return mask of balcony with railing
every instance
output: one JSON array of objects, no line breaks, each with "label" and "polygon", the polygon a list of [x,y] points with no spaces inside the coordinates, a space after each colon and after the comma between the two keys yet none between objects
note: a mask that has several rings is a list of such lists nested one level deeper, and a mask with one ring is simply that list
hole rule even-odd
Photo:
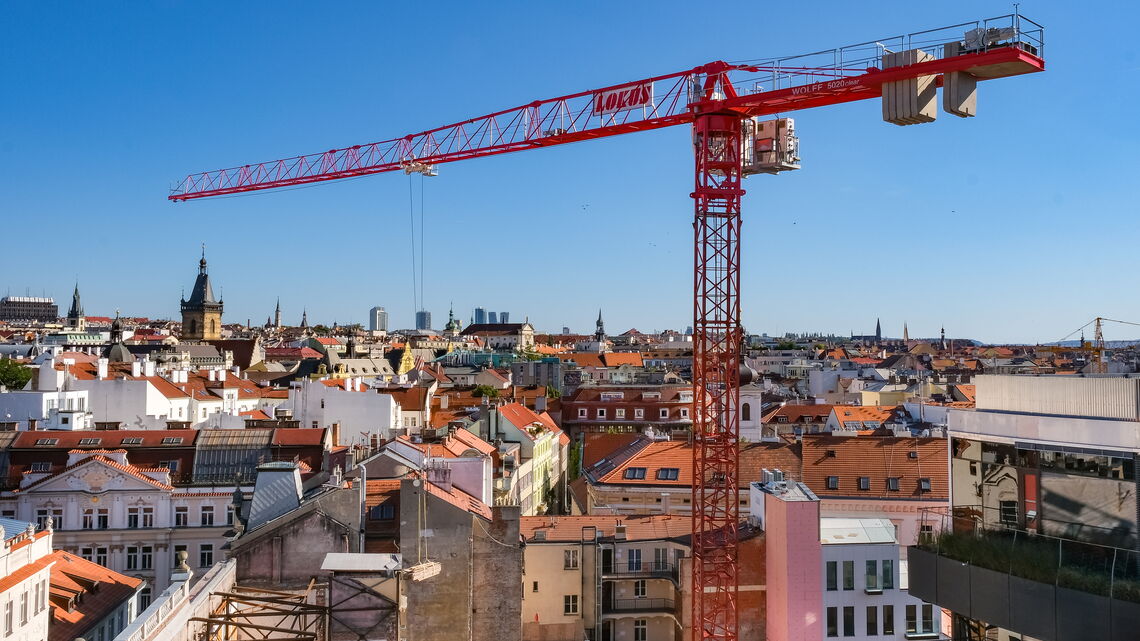
[{"label": "balcony with railing", "polygon": [[677,564],[668,562],[653,562],[631,564],[627,562],[623,563],[602,564],[602,579],[638,579],[653,578],[668,579],[675,583],[679,580]]},{"label": "balcony with railing", "polygon": [[651,614],[655,613],[670,614],[675,613],[675,600],[666,598],[632,598],[628,599],[612,599],[603,603],[602,614]]},{"label": "balcony with railing", "polygon": [[927,536],[908,550],[909,594],[946,608],[963,617],[1001,627],[1045,641],[1067,641],[1133,639],[1140,628],[1140,551],[1042,534],[971,517],[938,514],[944,525],[938,535]]}]

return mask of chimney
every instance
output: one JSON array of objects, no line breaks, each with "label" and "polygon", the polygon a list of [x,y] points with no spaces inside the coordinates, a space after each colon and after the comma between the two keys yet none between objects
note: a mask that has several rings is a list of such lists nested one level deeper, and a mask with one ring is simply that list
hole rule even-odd
[{"label": "chimney", "polygon": [[37,431],[38,427],[38,419],[29,417],[28,422],[28,431]]},{"label": "chimney", "polygon": [[626,527],[624,523],[618,522],[615,526],[615,531],[614,535],[615,541],[622,541],[626,540]]},{"label": "chimney", "polygon": [[237,378],[241,376],[240,375],[241,370],[240,366],[236,365],[232,367],[232,373],[236,379]]},{"label": "chimney", "polygon": [[107,358],[99,358],[97,361],[97,376],[98,380],[105,380],[108,376],[108,368],[109,362]]},{"label": "chimney", "polygon": [[143,365],[145,376],[150,377],[155,376],[155,362],[149,359],[144,361]]},{"label": "chimney", "polygon": [[131,373],[132,377],[140,377],[142,373],[142,369],[141,362],[137,360],[132,362],[132,366]]},{"label": "chimney", "polygon": [[545,395],[542,395],[535,398],[535,413],[541,413],[547,411],[547,399]]},{"label": "chimney", "polygon": [[213,382],[217,380],[217,374],[216,370],[212,369],[208,370],[208,381]]},{"label": "chimney", "polygon": [[440,406],[441,410],[448,409],[449,405],[449,396],[446,394],[442,394],[440,401]]},{"label": "chimney", "polygon": [[227,371],[224,369],[217,369],[217,380],[220,382],[225,382],[227,375]]}]

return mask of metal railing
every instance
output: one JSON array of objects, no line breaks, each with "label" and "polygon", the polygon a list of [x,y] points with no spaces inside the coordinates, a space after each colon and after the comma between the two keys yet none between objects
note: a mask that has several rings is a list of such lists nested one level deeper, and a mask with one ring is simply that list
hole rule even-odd
[{"label": "metal railing", "polygon": [[960,562],[1030,580],[1117,599],[1140,603],[1140,551],[1055,536],[1022,529],[1016,526],[979,518],[976,514],[948,513],[941,508],[924,510],[923,523],[941,522],[942,530],[921,535],[917,548]]},{"label": "metal railing", "polygon": [[826,82],[864,73],[870,68],[881,68],[883,54],[918,49],[938,59],[944,58],[946,44],[959,43],[963,53],[977,53],[999,48],[1015,46],[1039,57],[1044,57],[1044,27],[1029,18],[1016,13],[884,38],[842,47],[782,58],[732,61],[756,66],[760,71],[750,76],[732,78],[737,87],[757,92],[778,90],[815,82]]},{"label": "metal railing", "polygon": [[673,599],[659,598],[634,598],[632,599],[614,599],[607,603],[603,604],[603,614],[616,613],[643,612],[653,612],[672,613],[675,609],[675,603]]},{"label": "metal railing", "polygon": [[602,564],[602,578],[621,578],[625,577],[642,578],[650,577],[655,578],[667,578],[676,582],[678,577],[678,569],[676,565],[668,562],[661,563],[652,562],[640,564],[631,568],[628,563]]}]

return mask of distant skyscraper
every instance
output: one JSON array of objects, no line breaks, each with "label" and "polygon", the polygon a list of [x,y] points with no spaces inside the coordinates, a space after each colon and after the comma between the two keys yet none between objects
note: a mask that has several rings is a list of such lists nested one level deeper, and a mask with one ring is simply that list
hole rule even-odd
[{"label": "distant skyscraper", "polygon": [[488,323],[493,324],[497,324],[499,321],[497,312],[492,311],[488,313]]},{"label": "distant skyscraper", "polygon": [[372,308],[369,312],[369,323],[371,331],[388,331],[388,315],[384,308],[385,307],[377,306]]},{"label": "distant skyscraper", "polygon": [[474,311],[474,324],[483,324],[487,323],[487,313],[486,309],[481,307],[477,307]]},{"label": "distant skyscraper", "polygon": [[504,311],[499,313],[500,324],[501,323],[505,324],[509,322],[509,312]]},{"label": "distant skyscraper", "polygon": [[427,330],[431,329],[431,313],[425,310],[421,310],[416,313],[415,319],[416,329],[419,330]]}]

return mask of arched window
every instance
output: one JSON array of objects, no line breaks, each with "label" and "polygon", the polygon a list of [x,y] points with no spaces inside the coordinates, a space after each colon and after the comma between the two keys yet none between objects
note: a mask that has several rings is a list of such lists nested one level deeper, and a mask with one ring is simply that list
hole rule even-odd
[{"label": "arched window", "polygon": [[211,320],[210,323],[210,334],[217,333],[217,321],[215,320]]},{"label": "arched window", "polygon": [[751,408],[749,403],[743,403],[741,409],[741,421],[750,421]]},{"label": "arched window", "polygon": [[195,319],[191,319],[188,324],[188,328],[187,333],[192,335],[197,333],[197,322]]}]

